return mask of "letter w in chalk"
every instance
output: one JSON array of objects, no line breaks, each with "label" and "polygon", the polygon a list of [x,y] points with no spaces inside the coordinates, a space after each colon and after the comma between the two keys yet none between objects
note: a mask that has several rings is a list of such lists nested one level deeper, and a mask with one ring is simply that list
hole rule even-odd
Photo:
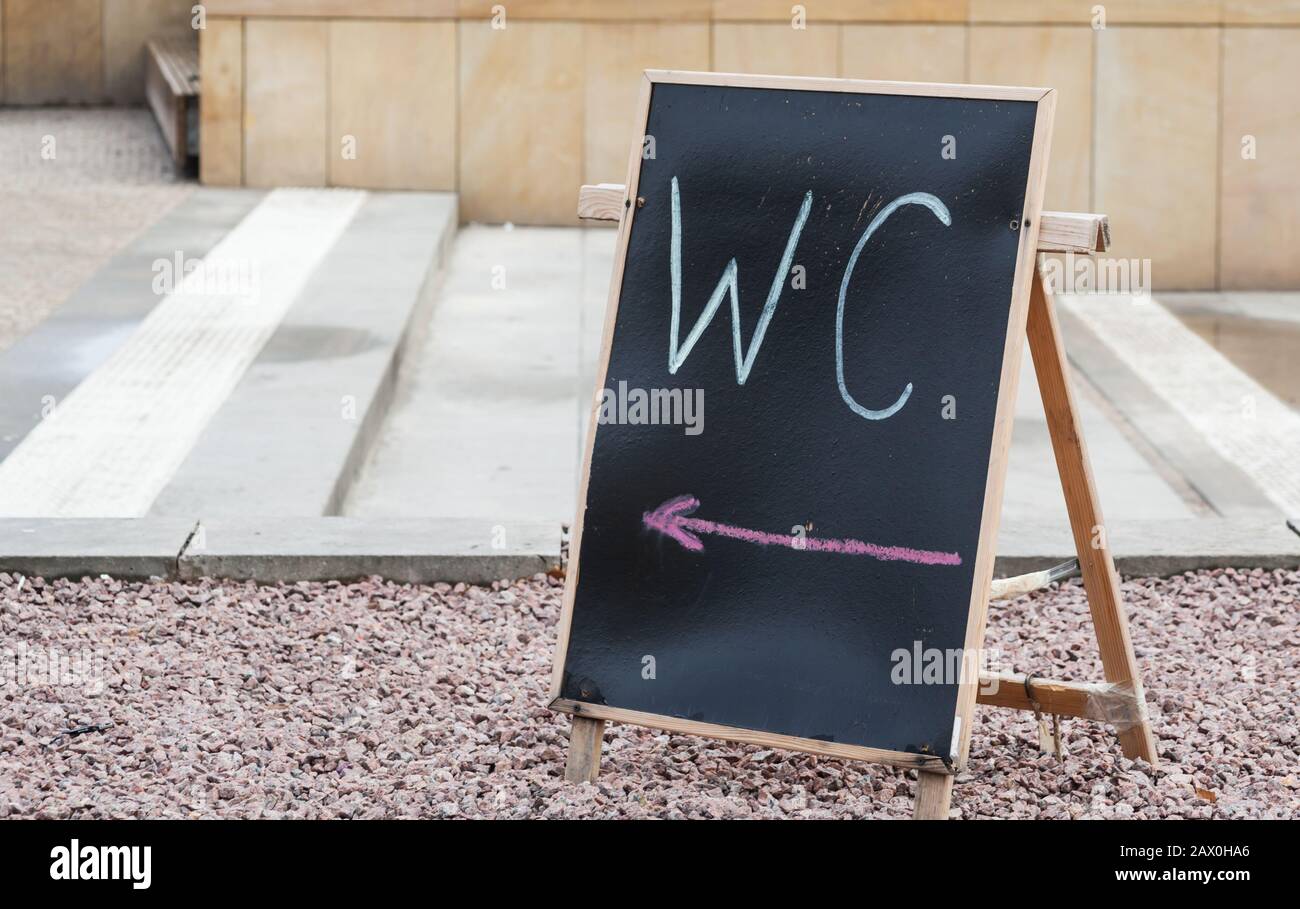
[{"label": "letter w in chalk", "polygon": [[738,282],[738,266],[734,256],[727,264],[720,279],[703,312],[693,327],[684,344],[679,347],[682,272],[681,267],[681,206],[678,179],[674,175],[671,185],[671,245],[670,258],[672,301],[669,356],[669,372],[674,375],[684,362],[720,307],[724,293],[729,293],[732,318],[733,352],[738,385],[744,385],[752,367],[778,303],[780,294],[791,266],[800,235],[811,210],[813,194],[808,190],[792,229],[782,259],[771,284],[766,302],[757,322],[748,352],[742,353]]},{"label": "letter w in chalk", "polygon": [[[748,378],[778,304],[803,229],[811,210],[813,195],[808,191],[793,225],[780,263],[774,276],[747,351],[742,349],[737,262],[733,257],[727,264],[708,302],[683,344],[679,342],[680,333],[682,280],[681,255],[681,204],[678,178],[674,176],[671,183],[671,235],[670,266],[672,303],[669,346],[669,373],[676,374],[720,308],[724,294],[729,296],[732,321],[733,354],[738,384],[743,386]],[[916,203],[927,208],[947,227],[952,223],[949,211],[937,197],[927,193],[911,193],[896,198],[875,216],[856,245],[845,270],[838,297],[835,350],[837,381],[841,396],[852,411],[867,420],[884,420],[905,406],[913,387],[910,382],[893,404],[881,410],[872,410],[861,405],[848,391],[844,377],[843,324],[848,288],[857,261],[867,242],[879,227],[900,207]]]}]

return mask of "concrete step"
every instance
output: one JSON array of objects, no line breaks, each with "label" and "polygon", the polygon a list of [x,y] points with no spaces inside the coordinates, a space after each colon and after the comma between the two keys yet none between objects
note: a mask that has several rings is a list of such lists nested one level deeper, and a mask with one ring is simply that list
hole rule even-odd
[{"label": "concrete step", "polygon": [[[0,572],[52,578],[93,576],[105,573],[124,578],[207,576],[264,582],[349,579],[375,574],[411,583],[438,581],[481,583],[550,571],[561,563],[561,525],[550,522],[494,522],[470,519],[356,518],[339,517],[251,519],[237,518],[198,522],[148,517],[135,519],[0,519]],[[1300,535],[1277,517],[1261,516],[1254,518],[1219,518],[1126,522],[1117,526],[1112,543],[1118,570],[1127,577],[1165,576],[1191,570],[1226,567],[1277,569],[1300,568]],[[1076,556],[1069,529],[1054,523],[1002,529],[994,573],[1000,577],[1044,569]]]},{"label": "concrete step", "polygon": [[[370,460],[346,503],[344,513],[361,516],[433,514],[482,517],[504,516],[572,521],[595,377],[615,246],[615,232],[601,229],[475,227],[461,231],[428,338],[412,355],[408,375]],[[1156,468],[1119,423],[1083,373],[1077,383],[1079,405],[1105,513],[1110,520],[1185,519],[1213,514],[1193,490]],[[1044,522],[1068,528],[1067,513],[1031,359],[1024,355],[1003,510],[1003,526]]]},{"label": "concrete step", "polygon": [[124,578],[207,576],[272,583],[306,580],[348,580],[376,574],[410,583],[449,582],[485,583],[530,576],[553,569],[560,564],[562,532],[559,524],[435,519],[360,519],[336,517],[249,519],[220,519],[196,523],[179,519],[148,517],[144,518],[62,519],[0,518],[0,573],[51,578],[109,575]]},{"label": "concrete step", "polygon": [[185,260],[204,258],[266,195],[260,190],[202,189],[191,194],[100,268],[40,325],[0,353],[0,460],[5,459],[20,442],[86,378],[102,365],[131,335],[161,299],[153,287],[165,269],[172,269],[179,251]]},{"label": "concrete step", "polygon": [[[455,198],[446,194],[376,194],[346,190],[277,190],[263,196],[199,190],[191,206],[212,200],[225,216],[201,232],[162,222],[150,232],[151,244],[137,244],[84,289],[74,310],[51,319],[33,336],[0,356],[0,371],[19,372],[38,355],[66,367],[55,409],[31,417],[35,387],[29,389],[7,423],[20,439],[0,466],[0,515],[26,517],[137,517],[148,513],[186,519],[225,514],[317,515],[336,509],[385,409],[408,328],[417,324],[455,228]],[[153,292],[154,264],[203,259],[191,275],[161,297]],[[69,350],[89,350],[94,356],[68,357]]]},{"label": "concrete step", "polygon": [[[583,307],[578,298],[586,232],[562,228],[495,228],[470,226],[459,233],[445,283],[425,337],[413,351],[400,390],[369,462],[344,508],[344,514],[366,517],[435,515],[467,518],[570,521],[576,496],[580,417],[591,394],[591,383],[580,379]],[[607,286],[608,271],[597,279]]]},{"label": "concrete step", "polygon": [[562,531],[558,524],[544,522],[492,522],[469,519],[368,519],[324,517],[320,518],[260,520],[241,518],[201,522],[176,562],[180,578],[217,577],[264,582],[357,578],[375,574],[409,583],[440,581],[478,583],[532,576],[560,566]]},{"label": "concrete step", "polygon": [[426,324],[443,263],[456,230],[457,210],[454,196],[413,193],[369,196],[263,348],[189,452],[188,456],[149,510],[157,516],[245,517],[251,515],[302,516],[337,514],[389,406],[409,328]]}]

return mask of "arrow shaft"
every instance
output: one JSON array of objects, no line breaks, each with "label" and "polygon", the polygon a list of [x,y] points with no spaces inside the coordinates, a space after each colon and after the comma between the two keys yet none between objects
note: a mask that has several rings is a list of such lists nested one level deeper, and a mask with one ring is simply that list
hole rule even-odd
[{"label": "arrow shaft", "polygon": [[692,517],[677,517],[676,524],[696,533],[718,535],[759,545],[777,545],[798,550],[869,556],[884,561],[903,561],[926,565],[961,565],[960,554],[898,546],[885,546],[850,538],[823,538],[766,532]]}]

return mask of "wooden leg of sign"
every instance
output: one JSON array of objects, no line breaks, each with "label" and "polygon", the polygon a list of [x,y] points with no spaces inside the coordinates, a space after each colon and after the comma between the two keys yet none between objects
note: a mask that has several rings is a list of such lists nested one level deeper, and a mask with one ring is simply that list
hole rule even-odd
[{"label": "wooden leg of sign", "polygon": [[953,776],[948,774],[918,771],[918,783],[913,816],[915,820],[948,820],[953,784]]},{"label": "wooden leg of sign", "polygon": [[565,779],[570,782],[591,782],[595,780],[599,771],[603,735],[606,721],[574,715],[572,719],[572,724],[568,757],[566,762]]},{"label": "wooden leg of sign", "polygon": [[1028,316],[1027,333],[1097,639],[1107,683],[1132,687],[1141,714],[1138,722],[1118,732],[1124,754],[1131,758],[1142,757],[1154,766],[1157,762],[1155,741],[1144,711],[1142,688],[1116,572],[1070,384],[1066,357],[1052,297],[1046,287],[1041,272],[1036,268]]}]

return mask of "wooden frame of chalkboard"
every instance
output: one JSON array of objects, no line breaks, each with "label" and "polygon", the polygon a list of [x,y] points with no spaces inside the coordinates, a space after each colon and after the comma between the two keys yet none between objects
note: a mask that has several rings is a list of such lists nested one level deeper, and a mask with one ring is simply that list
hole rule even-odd
[{"label": "wooden frame of chalkboard", "polygon": [[[964,767],[969,752],[971,723],[979,687],[978,676],[963,671],[954,719],[954,754],[946,756],[868,747],[703,722],[561,697],[562,683],[580,575],[580,558],[593,452],[596,440],[600,395],[605,386],[631,235],[635,218],[642,149],[655,84],[676,84],[806,91],[1031,102],[1037,105],[1019,237],[978,542],[966,622],[965,649],[968,655],[979,651],[983,640],[1010,437],[1034,271],[1055,101],[1053,89],[993,86],[889,82],[647,70],[642,83],[625,190],[625,212],[621,220],[597,371],[596,394],[591,405],[576,519],[571,533],[570,556],[550,696],[551,709],[594,720],[623,722],[676,732],[834,757],[879,762],[947,776]],[[574,743],[574,752],[598,763],[600,740],[598,733],[592,742]]]}]

